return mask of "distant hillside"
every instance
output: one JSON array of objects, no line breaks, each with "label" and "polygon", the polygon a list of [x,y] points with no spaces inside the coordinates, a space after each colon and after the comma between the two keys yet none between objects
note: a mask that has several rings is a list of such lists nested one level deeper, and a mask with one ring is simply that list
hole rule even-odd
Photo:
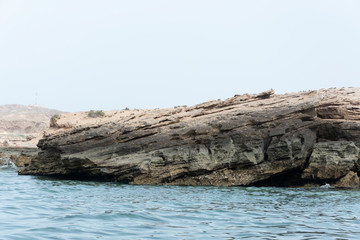
[{"label": "distant hillside", "polygon": [[[31,105],[28,106],[15,104],[10,104],[6,105],[0,105],[0,145],[7,146],[13,146],[24,145],[27,141],[40,136],[44,130],[48,128],[50,123],[50,119],[53,115],[57,114],[61,114],[62,112],[57,110],[44,108],[39,106]],[[37,143],[33,142],[27,142],[31,145],[35,145]]]},{"label": "distant hillside", "polygon": [[38,106],[32,105],[27,105],[29,106],[14,104],[10,104],[6,105],[0,105],[0,119],[9,121],[18,120],[27,120],[39,122],[48,122],[49,120],[53,115],[61,113],[62,112],[57,110],[51,109],[49,109]]}]

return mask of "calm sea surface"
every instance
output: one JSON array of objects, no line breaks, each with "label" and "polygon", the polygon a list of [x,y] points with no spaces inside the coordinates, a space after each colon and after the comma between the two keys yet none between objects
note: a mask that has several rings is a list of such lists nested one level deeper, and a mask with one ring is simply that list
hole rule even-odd
[{"label": "calm sea surface", "polygon": [[0,173],[0,239],[163,239],[360,239],[360,190],[342,190],[317,188],[307,189],[295,188],[219,187],[138,186],[108,183],[72,181],[26,176],[18,176],[14,169],[1,168]]}]

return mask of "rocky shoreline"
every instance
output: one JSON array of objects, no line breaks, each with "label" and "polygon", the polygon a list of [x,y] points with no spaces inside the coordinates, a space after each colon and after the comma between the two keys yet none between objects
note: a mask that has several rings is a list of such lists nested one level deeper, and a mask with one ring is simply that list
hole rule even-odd
[{"label": "rocky shoreline", "polygon": [[342,88],[276,95],[272,90],[258,94],[237,95],[229,99],[208,102],[191,107],[179,107],[170,109],[106,111],[104,115],[92,119],[85,113],[62,114],[58,119],[53,119],[51,127],[37,145],[41,151],[32,161],[30,165],[20,170],[19,174],[41,175],[75,179],[91,179],[122,182],[132,184],[204,185],[221,186],[301,186],[327,183],[341,187],[360,187],[359,177],[360,173],[360,88]]}]

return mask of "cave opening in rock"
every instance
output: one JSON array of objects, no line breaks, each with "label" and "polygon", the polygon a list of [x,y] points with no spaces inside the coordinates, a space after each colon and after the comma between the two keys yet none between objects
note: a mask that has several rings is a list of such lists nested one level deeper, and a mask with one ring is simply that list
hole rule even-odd
[{"label": "cave opening in rock", "polygon": [[301,174],[303,170],[302,168],[297,168],[288,172],[275,175],[274,175],[267,179],[261,180],[250,185],[250,186],[263,187],[299,187],[303,186],[308,183],[310,182],[301,178]]}]

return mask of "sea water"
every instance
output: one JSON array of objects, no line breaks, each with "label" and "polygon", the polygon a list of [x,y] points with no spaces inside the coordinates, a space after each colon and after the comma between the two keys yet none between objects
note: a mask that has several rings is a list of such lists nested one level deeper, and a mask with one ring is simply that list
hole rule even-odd
[{"label": "sea water", "polygon": [[345,239],[360,239],[360,191],[328,188],[291,188],[257,187],[149,186],[143,185],[128,185],[116,183],[62,180],[41,177],[19,176],[13,168],[0,168],[0,239],[151,239]]}]

